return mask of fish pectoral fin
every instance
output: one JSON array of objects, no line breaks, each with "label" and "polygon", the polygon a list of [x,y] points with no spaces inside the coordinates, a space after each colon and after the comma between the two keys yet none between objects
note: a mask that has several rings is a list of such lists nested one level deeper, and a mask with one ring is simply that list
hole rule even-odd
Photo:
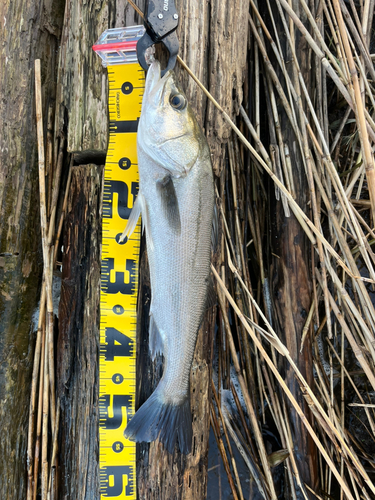
[{"label": "fish pectoral fin", "polygon": [[154,319],[152,313],[150,314],[149,335],[149,350],[153,361],[158,354],[163,354],[163,347],[164,347],[162,338]]},{"label": "fish pectoral fin", "polygon": [[142,210],[143,201],[143,197],[141,193],[139,192],[132,209],[126,226],[120,238],[119,243],[123,242],[126,237],[130,238],[135,228]]},{"label": "fish pectoral fin", "polygon": [[166,218],[168,222],[170,227],[179,235],[181,231],[181,224],[178,201],[175,189],[171,175],[167,175],[161,180],[157,181],[158,190],[160,194],[163,211]]}]

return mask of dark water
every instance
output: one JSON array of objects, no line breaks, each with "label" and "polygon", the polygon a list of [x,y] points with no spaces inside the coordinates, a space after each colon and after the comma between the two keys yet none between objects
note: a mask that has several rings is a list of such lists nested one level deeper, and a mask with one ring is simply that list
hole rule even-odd
[{"label": "dark water", "polygon": [[[217,446],[213,430],[210,430],[209,445],[208,468],[208,477],[207,500],[231,500],[233,497],[227,476],[219,450]],[[259,500],[262,498],[258,491],[254,482],[251,478],[249,470],[237,449],[233,441],[231,441],[231,446],[236,463],[244,500]]]}]

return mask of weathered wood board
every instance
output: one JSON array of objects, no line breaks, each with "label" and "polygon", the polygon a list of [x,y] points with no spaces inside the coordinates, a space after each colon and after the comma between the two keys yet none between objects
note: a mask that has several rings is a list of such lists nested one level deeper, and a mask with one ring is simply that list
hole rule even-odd
[{"label": "weathered wood board", "polygon": [[34,98],[34,58],[42,58],[42,92],[44,110],[55,96],[57,56],[63,16],[63,1],[3,0],[0,4],[0,258],[0,425],[2,436],[0,443],[0,498],[12,500],[26,497],[26,464],[27,430],[31,375],[39,290],[41,282],[41,245],[39,213],[35,208],[39,206],[38,171],[36,148],[36,126]]},{"label": "weathered wood board", "polygon": [[[269,197],[272,202],[272,225],[270,247],[268,251],[271,257],[270,273],[273,302],[274,318],[276,318],[275,330],[279,337],[287,348],[297,366],[312,388],[313,384],[312,371],[312,350],[310,337],[307,336],[302,354],[300,353],[302,333],[311,304],[312,281],[310,271],[310,245],[305,233],[293,214],[286,218],[281,201],[276,201],[274,195],[274,186],[270,184]],[[290,403],[286,402],[295,454],[301,479],[316,491],[318,483],[317,458],[317,451],[311,437]],[[296,137],[285,112],[279,110],[282,141],[288,147],[292,166],[296,201],[300,207],[307,207],[310,194],[304,167]],[[302,394],[294,372],[285,358],[279,358],[279,368],[286,380],[288,387],[304,411],[307,418],[311,418],[310,410]],[[297,56],[306,86],[311,89],[310,75],[311,71],[309,53],[306,40],[297,32]],[[286,62],[292,60],[293,55],[290,51],[282,27],[282,23],[275,8],[275,17],[280,35],[280,43],[284,44]],[[287,63],[287,69],[292,80],[294,78],[292,65]],[[300,19],[306,23],[306,17],[301,10]],[[299,11],[298,0],[293,7]],[[283,82],[281,69],[278,75]]]},{"label": "weathered wood board", "polygon": [[[64,23],[59,60],[59,65],[57,82],[56,123],[56,132],[61,133],[67,125],[67,150],[76,153],[76,160],[82,163],[89,158],[95,159],[99,156],[104,160],[107,148],[108,120],[107,95],[108,95],[107,70],[102,66],[100,58],[92,51],[92,46],[106,29],[136,24],[140,22],[132,7],[125,0],[95,1],[91,0],[84,3],[74,0],[66,0]],[[143,10],[143,2],[139,2],[140,6]]]},{"label": "weathered wood board", "polygon": [[[67,2],[60,56],[56,120],[57,133],[67,126],[68,150],[75,153],[76,161],[81,162],[92,159],[104,158],[107,145],[107,77],[98,57],[92,51],[91,46],[106,28],[140,23],[131,7],[127,6],[125,0],[116,3],[90,2],[83,6],[72,0]],[[242,84],[245,74],[247,34],[247,14],[248,4],[243,0],[237,0],[233,3],[216,1],[212,3],[205,1],[199,5],[195,2],[177,2],[181,23],[177,32],[180,42],[180,54],[194,72],[233,117],[242,100]],[[207,490],[207,464],[209,421],[209,392],[211,345],[213,336],[213,313],[211,310],[202,326],[197,344],[191,377],[192,406],[194,418],[194,453],[188,457],[171,456],[163,450],[160,444],[140,445],[138,457],[138,486],[139,498],[204,498]],[[196,85],[181,68],[175,68],[210,142],[215,171],[219,172],[223,166],[222,144],[229,136],[229,128]],[[148,350],[143,348],[148,335],[147,291],[142,284],[139,296],[139,347],[138,353],[139,401],[143,402],[152,391],[161,372],[160,361],[157,366],[152,365],[148,357]],[[66,407],[76,408],[78,396],[71,391],[66,396]],[[141,284],[148,281],[148,270],[144,255],[141,267]],[[71,446],[69,452],[71,464],[79,463],[79,452]],[[230,24],[235,20],[238,30],[229,30]],[[144,9],[144,2],[137,2],[140,8]],[[71,470],[71,465],[65,464],[66,470]]]},{"label": "weathered wood board", "polygon": [[57,394],[61,404],[60,429],[59,441],[60,445],[58,476],[60,499],[99,499],[99,481],[98,448],[99,418],[98,400],[99,368],[98,360],[99,346],[100,251],[101,231],[101,196],[103,167],[95,165],[73,167],[72,178],[63,241],[64,249],[62,265],[62,282],[59,312],[59,332],[57,346]]}]

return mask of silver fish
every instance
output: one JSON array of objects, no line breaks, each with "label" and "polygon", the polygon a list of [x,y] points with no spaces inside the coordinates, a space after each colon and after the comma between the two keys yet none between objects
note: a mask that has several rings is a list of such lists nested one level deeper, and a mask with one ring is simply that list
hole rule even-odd
[{"label": "silver fish", "polygon": [[152,298],[150,312],[149,346],[153,359],[158,352],[164,354],[164,368],[163,375],[155,391],[130,420],[125,431],[125,437],[138,442],[150,442],[159,438],[167,450],[172,453],[178,440],[181,453],[190,454],[192,442],[192,421],[190,405],[190,371],[199,327],[206,308],[210,276],[211,233],[214,207],[214,187],[209,147],[184,93],[179,86],[173,71],[169,71],[161,78],[159,61],[154,61],[148,70],[138,130],[137,141],[139,176],[139,192],[122,237],[130,236],[141,213],[145,230],[150,272]]}]

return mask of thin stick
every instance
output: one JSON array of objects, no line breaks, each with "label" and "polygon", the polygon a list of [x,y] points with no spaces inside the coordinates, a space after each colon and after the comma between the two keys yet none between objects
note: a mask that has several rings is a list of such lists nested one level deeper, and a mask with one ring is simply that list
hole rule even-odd
[{"label": "thin stick", "polygon": [[374,164],[369,140],[361,93],[358,76],[353,55],[349,43],[347,32],[345,27],[339,2],[339,0],[332,0],[341,34],[349,66],[354,90],[354,94],[358,127],[364,159],[369,192],[371,202],[372,216],[374,222],[375,220],[375,175]]},{"label": "thin stick", "polygon": [[[328,465],[333,472],[336,478],[342,486],[349,499],[354,500],[348,487],[343,481],[338,471],[318,437],[312,428],[303,411],[300,407],[273,363],[255,334],[248,324],[246,320],[228,291],[215,269],[211,264],[211,269],[220,287],[243,324],[251,336],[252,340],[260,351],[266,362],[269,366],[280,385],[295,409],[298,415],[302,421]],[[357,464],[368,485],[374,490],[374,488],[366,473],[361,466]],[[229,330],[230,344],[231,351],[237,359],[236,352],[233,340]],[[320,405],[305,382],[305,388],[314,402],[315,399],[317,407]],[[354,458],[347,445],[346,448],[350,455]],[[296,365],[292,366],[296,371]]]},{"label": "thin stick", "polygon": [[228,435],[224,418],[223,416],[221,407],[219,402],[214,383],[211,378],[211,390],[214,397],[220,419],[223,429],[229,453],[231,459],[232,465],[236,480],[238,490],[241,500],[243,500],[243,494],[239,477],[237,467]]},{"label": "thin stick", "polygon": [[[27,453],[28,471],[27,500],[31,500],[33,497],[33,489],[35,485],[33,485],[33,476],[34,456],[33,449],[34,445],[33,441],[34,437],[35,421],[36,398],[39,372],[39,368],[43,362],[42,339],[42,328],[45,311],[45,287],[43,282],[39,310],[39,314],[37,335],[34,358],[31,392],[29,415],[28,438],[28,449]],[[43,375],[39,379],[42,386]]]},{"label": "thin stick", "polygon": [[52,188],[53,170],[53,141],[52,137],[53,131],[53,112],[54,106],[52,102],[51,102],[48,109],[47,128],[47,135],[46,140],[47,144],[46,149],[46,170],[45,175],[48,176],[48,190],[46,199],[47,207],[46,205],[47,213],[47,220],[50,215],[51,205]]},{"label": "thin stick", "polygon": [[211,425],[214,431],[214,433],[217,443],[223,462],[227,475],[229,484],[231,489],[234,500],[238,500],[237,492],[235,487],[230,469],[225,450],[224,444],[221,437],[219,425],[215,414],[214,409],[212,402],[211,401],[210,407],[211,411],[210,416],[211,414]]},{"label": "thin stick", "polygon": [[58,433],[59,429],[60,409],[60,401],[58,400],[56,411],[56,421],[55,432],[53,438],[53,445],[51,462],[50,473],[49,481],[49,485],[48,490],[50,495],[52,491],[53,481],[53,474],[56,468],[55,462],[56,460],[58,448]]},{"label": "thin stick", "polygon": [[65,193],[62,211],[59,223],[55,240],[54,249],[54,258],[56,259],[58,248],[59,243],[63,225],[66,213],[71,180],[72,175],[73,155],[72,155],[70,164],[69,169],[68,177],[66,185]]},{"label": "thin stick", "polygon": [[53,182],[53,187],[51,203],[50,209],[51,211],[49,225],[48,238],[48,242],[51,246],[55,227],[55,222],[57,206],[57,202],[60,190],[60,186],[64,153],[65,139],[63,136],[61,139],[58,158],[55,176]]},{"label": "thin stick", "polygon": [[45,324],[43,320],[42,327],[42,351],[41,355],[40,376],[38,402],[37,428],[36,433],[35,451],[34,458],[34,468],[33,487],[32,496],[33,500],[36,500],[37,492],[37,485],[38,471],[40,451],[41,438],[42,424],[43,400],[44,386],[44,370],[45,348]]},{"label": "thin stick", "polygon": [[40,61],[38,58],[35,62],[35,83],[36,111],[37,127],[38,149],[39,181],[40,203],[40,212],[44,269],[47,303],[47,310],[48,318],[47,323],[49,342],[49,361],[50,369],[45,373],[49,373],[50,388],[52,397],[51,404],[51,412],[52,428],[54,431],[55,409],[54,399],[55,395],[54,370],[53,339],[53,310],[52,287],[52,277],[50,261],[50,255],[48,241],[48,232],[46,206],[45,166],[43,127],[42,105],[41,86],[41,68]]},{"label": "thin stick", "polygon": [[48,459],[47,455],[48,447],[48,427],[49,405],[49,376],[48,372],[49,368],[48,363],[48,336],[47,331],[45,336],[44,355],[44,361],[43,394],[43,403],[42,426],[42,459],[41,466],[42,470],[41,477],[41,500],[47,500],[48,488]]}]

